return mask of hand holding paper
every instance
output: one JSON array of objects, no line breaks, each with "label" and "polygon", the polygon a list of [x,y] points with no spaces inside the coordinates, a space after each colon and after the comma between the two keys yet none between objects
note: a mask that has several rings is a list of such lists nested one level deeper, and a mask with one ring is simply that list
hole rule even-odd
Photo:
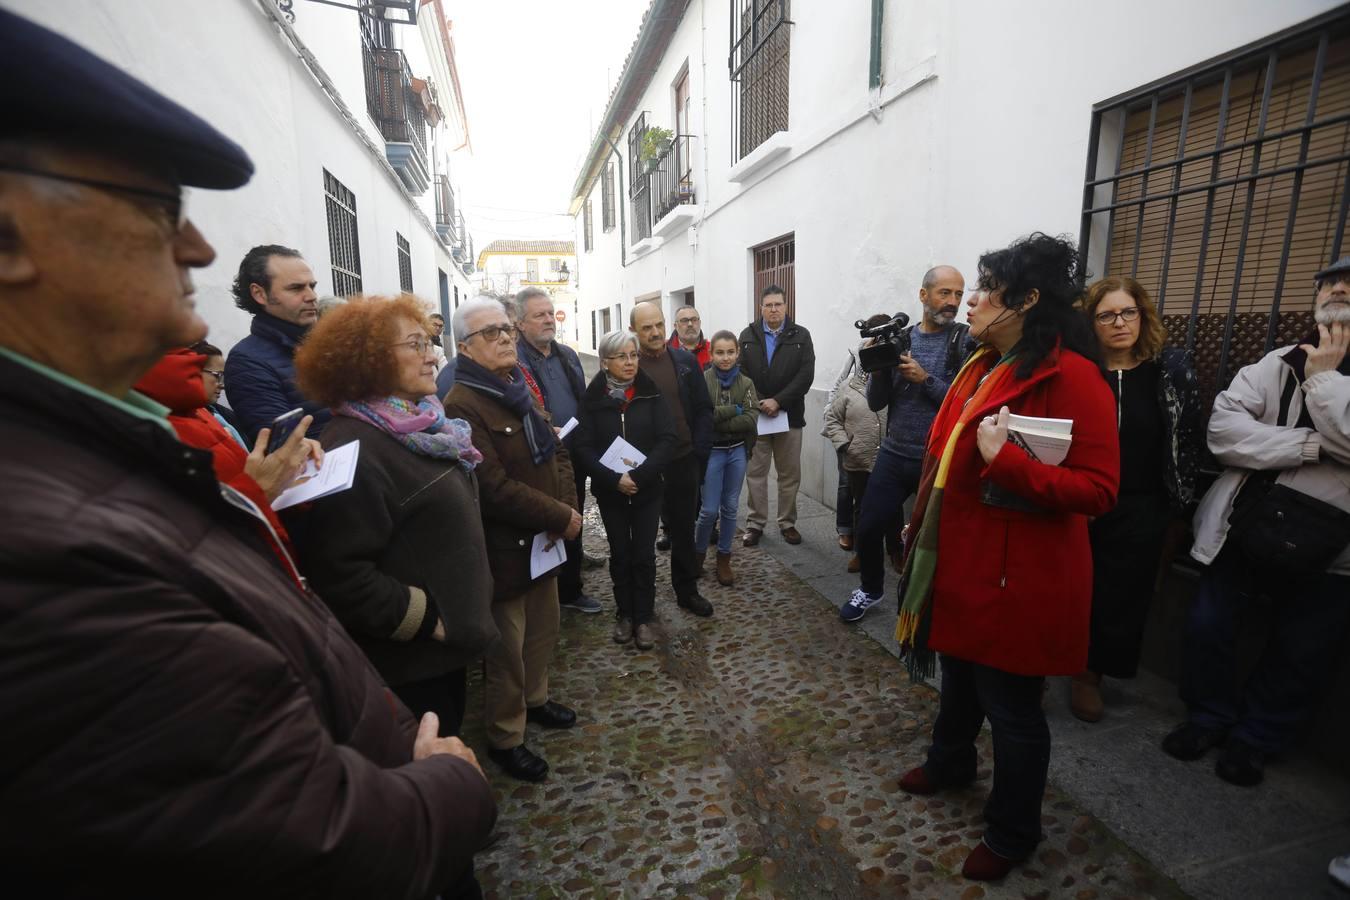
[{"label": "hand holding paper", "polygon": [[616,437],[613,442],[600,458],[601,464],[612,471],[623,474],[635,469],[646,461],[646,456],[622,437]]},{"label": "hand holding paper", "polygon": [[789,428],[788,416],[781,411],[775,415],[769,415],[762,412],[757,418],[757,434],[761,436],[788,432]]},{"label": "hand holding paper", "polygon": [[530,557],[530,569],[531,579],[535,579],[561,565],[567,558],[564,540],[551,538],[546,532],[540,532],[534,536]]}]

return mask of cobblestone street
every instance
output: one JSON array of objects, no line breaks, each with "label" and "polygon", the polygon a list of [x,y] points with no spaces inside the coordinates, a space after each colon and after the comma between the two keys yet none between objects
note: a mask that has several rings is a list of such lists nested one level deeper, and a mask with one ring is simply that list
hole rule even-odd
[{"label": "cobblestone street", "polygon": [[[1180,897],[1179,889],[1051,784],[1044,808],[1045,838],[1034,859],[998,886],[979,886],[960,878],[960,865],[980,836],[992,761],[986,735],[981,745],[981,774],[974,787],[927,799],[909,797],[898,790],[898,775],[923,758],[937,697],[932,688],[911,684],[900,662],[863,631],[840,627],[834,608],[763,549],[736,549],[735,565],[741,582],[730,590],[705,577],[702,590],[716,606],[716,616],[702,621],[676,608],[668,583],[667,554],[659,554],[658,610],[665,639],[650,653],[612,644],[610,611],[593,617],[566,611],[551,680],[552,696],[577,708],[580,720],[573,731],[543,732],[532,725],[526,741],[552,765],[549,781],[536,786],[513,781],[484,760],[500,799],[497,841],[478,856],[479,875],[488,897],[867,897]],[[466,739],[483,755],[478,716],[480,685],[473,679]],[[608,572],[601,568],[587,572],[588,591],[608,602]],[[592,552],[606,552],[592,512],[586,541]]]}]

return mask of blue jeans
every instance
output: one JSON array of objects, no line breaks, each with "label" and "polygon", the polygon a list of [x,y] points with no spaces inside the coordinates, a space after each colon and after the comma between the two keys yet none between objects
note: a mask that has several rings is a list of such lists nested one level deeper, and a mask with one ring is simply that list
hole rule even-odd
[{"label": "blue jeans", "polygon": [[923,768],[932,780],[944,785],[963,785],[976,779],[977,757],[975,742],[986,718],[990,721],[994,754],[993,783],[984,811],[986,826],[984,841],[996,854],[1019,861],[1031,855],[1041,838],[1041,805],[1047,778],[1051,738],[1042,705],[1043,677],[1018,675],[945,655],[941,657],[941,690],[939,711],[933,727],[933,741]]},{"label": "blue jeans", "polygon": [[883,443],[878,453],[861,503],[854,543],[860,560],[860,588],[870,596],[878,599],[883,593],[885,580],[885,563],[884,548],[886,536],[898,532],[902,523],[904,503],[918,490],[922,466],[921,459],[902,457]]},{"label": "blue jeans", "polygon": [[707,464],[702,493],[702,507],[699,513],[695,533],[695,553],[706,553],[713,525],[718,519],[720,509],[720,523],[718,539],[718,553],[730,554],[736,526],[738,504],[747,466],[745,446],[726,449],[714,448]]},{"label": "blue jeans", "polygon": [[[1205,572],[1186,620],[1180,687],[1190,722],[1205,728],[1224,729],[1255,748],[1272,754],[1287,748],[1319,696],[1319,688],[1333,672],[1350,619],[1350,577],[1321,572],[1296,578],[1251,568],[1235,550],[1225,549]],[[1244,686],[1238,684],[1236,649],[1240,623],[1255,614],[1259,627],[1266,637],[1260,660]],[[1274,602],[1268,609],[1256,601],[1263,593]]]}]

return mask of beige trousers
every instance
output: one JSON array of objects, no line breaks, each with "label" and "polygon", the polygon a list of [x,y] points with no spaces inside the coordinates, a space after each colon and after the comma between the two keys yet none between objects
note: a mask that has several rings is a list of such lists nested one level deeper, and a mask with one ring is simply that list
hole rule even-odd
[{"label": "beige trousers", "polygon": [[748,504],[747,529],[763,531],[768,520],[768,475],[771,462],[776,472],[778,493],[777,522],[780,531],[795,526],[797,515],[797,497],[800,481],[803,428],[789,428],[786,432],[758,437],[745,475],[748,492]]},{"label": "beige trousers", "polygon": [[559,632],[559,605],[555,577],[547,577],[535,582],[526,592],[510,600],[494,601],[490,607],[501,636],[485,653],[485,724],[488,741],[495,749],[510,749],[524,742],[527,707],[541,706],[549,699],[548,672]]}]

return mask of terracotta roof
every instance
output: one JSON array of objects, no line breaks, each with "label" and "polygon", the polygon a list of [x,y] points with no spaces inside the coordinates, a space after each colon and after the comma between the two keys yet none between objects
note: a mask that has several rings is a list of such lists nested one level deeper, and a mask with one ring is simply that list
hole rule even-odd
[{"label": "terracotta roof", "polygon": [[494,240],[480,250],[478,257],[478,268],[482,269],[485,258],[497,254],[523,254],[534,253],[544,255],[575,255],[575,241],[543,240]]}]

